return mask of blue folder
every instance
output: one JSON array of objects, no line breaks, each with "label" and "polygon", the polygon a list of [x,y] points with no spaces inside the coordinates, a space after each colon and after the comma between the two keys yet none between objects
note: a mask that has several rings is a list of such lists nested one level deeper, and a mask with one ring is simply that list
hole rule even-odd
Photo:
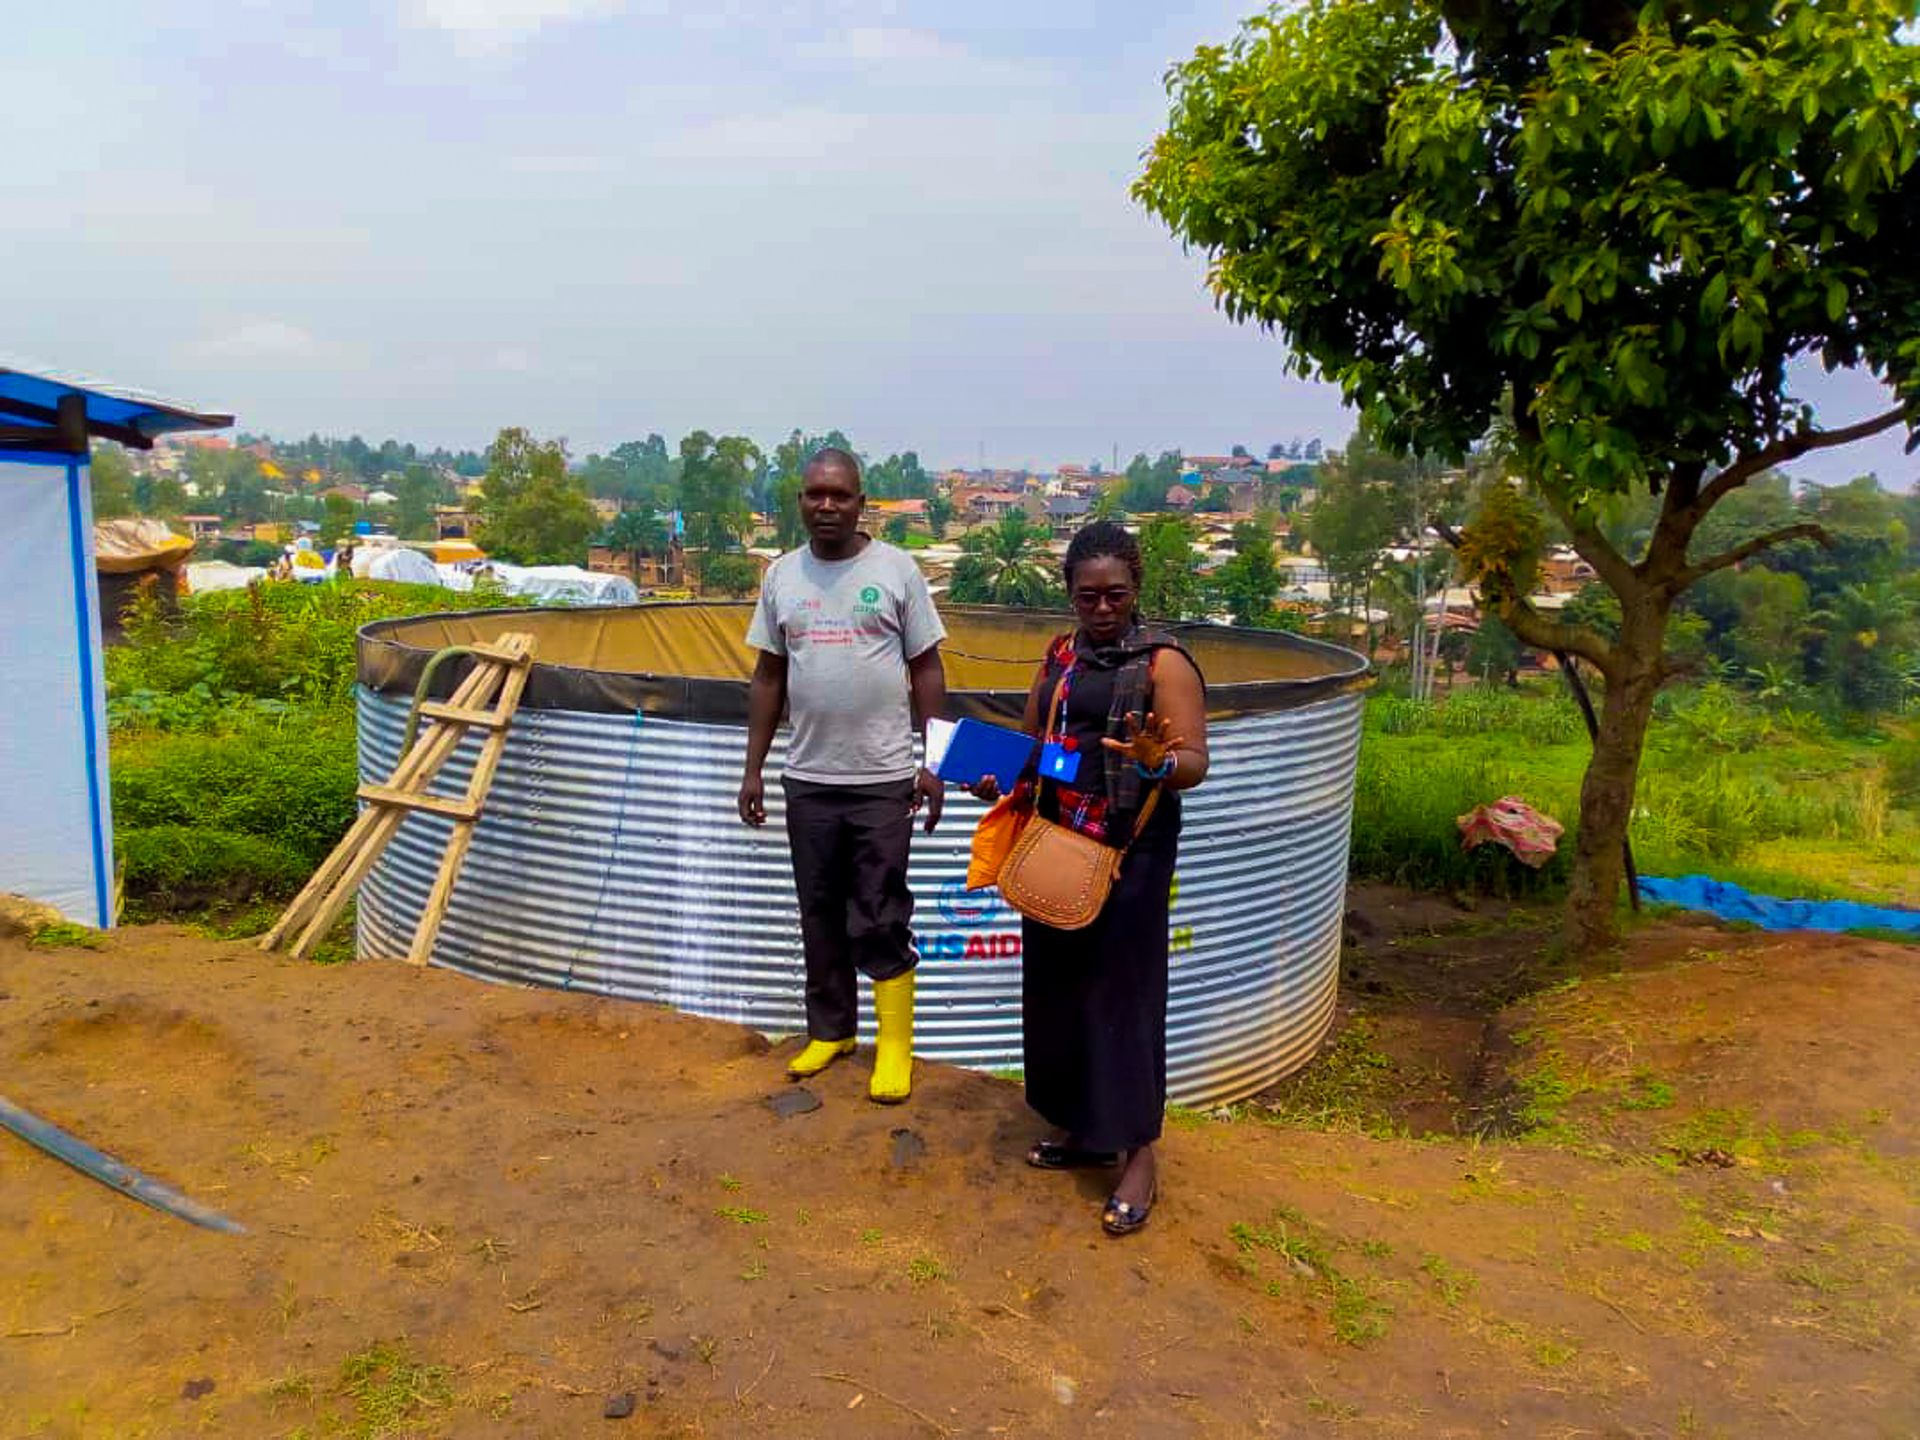
[{"label": "blue folder", "polygon": [[1037,742],[1024,732],[978,720],[963,718],[957,722],[936,774],[944,781],[970,786],[989,773],[995,776],[1003,793],[1010,791],[1034,753]]}]

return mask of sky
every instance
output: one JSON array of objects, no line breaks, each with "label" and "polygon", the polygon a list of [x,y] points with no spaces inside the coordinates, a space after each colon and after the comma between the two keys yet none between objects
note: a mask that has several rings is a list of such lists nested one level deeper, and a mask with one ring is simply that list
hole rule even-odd
[{"label": "sky", "polygon": [[[745,433],[769,445],[791,430],[840,428],[872,456],[912,448],[930,465],[1087,463],[1169,448],[1204,454],[1313,436],[1337,446],[1353,426],[1332,388],[1288,376],[1281,341],[1226,321],[1202,286],[1202,268],[1126,192],[1165,110],[1162,74],[1197,44],[1226,40],[1254,0],[928,0],[172,0],[95,0],[10,16],[0,87],[10,100],[8,205],[0,208],[0,350],[234,412],[244,429],[284,436],[333,433],[478,448],[509,423],[567,439],[576,457],[653,431]],[[1893,435],[1797,466],[1806,478],[1838,481],[1870,469],[1903,486],[1920,470]],[[1868,377],[1806,375],[1801,389],[1831,424],[1886,408],[1886,397]]]}]

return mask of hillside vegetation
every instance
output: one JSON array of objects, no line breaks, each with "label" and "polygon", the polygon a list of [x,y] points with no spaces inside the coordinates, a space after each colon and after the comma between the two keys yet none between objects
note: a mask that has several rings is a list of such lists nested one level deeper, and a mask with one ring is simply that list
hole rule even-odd
[{"label": "hillside vegetation", "polygon": [[[355,632],[370,620],[490,602],[438,590],[367,582],[313,587],[275,586],[189,598],[175,617],[138,607],[108,663],[116,831],[127,906],[134,917],[237,914],[287,897],[352,822],[356,769],[352,697]],[[1772,893],[1920,904],[1920,742],[1899,726],[1839,728],[1807,711],[1770,711],[1738,691],[1712,682],[1663,695],[1636,810],[1633,841],[1644,874],[1708,873]],[[1477,805],[1515,794],[1574,829],[1587,740],[1577,712],[1563,694],[1543,684],[1520,688],[1474,685],[1427,703],[1382,690],[1370,697],[1356,797],[1352,868],[1355,875],[1451,892],[1549,894],[1565,884],[1568,845],[1537,873],[1498,850],[1461,851],[1456,819]]]}]

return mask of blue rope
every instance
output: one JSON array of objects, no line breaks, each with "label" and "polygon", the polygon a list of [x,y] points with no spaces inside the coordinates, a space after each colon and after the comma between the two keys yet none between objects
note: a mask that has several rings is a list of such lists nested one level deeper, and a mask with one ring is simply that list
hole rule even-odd
[{"label": "blue rope", "polygon": [[622,777],[621,798],[616,814],[616,822],[600,884],[581,942],[570,957],[562,987],[563,992],[571,990],[578,961],[582,958],[599,919],[619,855],[628,808],[634,791],[634,775],[639,753],[644,714],[637,708],[633,713],[633,726],[625,770]]}]

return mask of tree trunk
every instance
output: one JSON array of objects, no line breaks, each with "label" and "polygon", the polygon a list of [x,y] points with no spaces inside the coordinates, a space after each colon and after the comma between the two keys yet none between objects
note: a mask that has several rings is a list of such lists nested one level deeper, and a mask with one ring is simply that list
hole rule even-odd
[{"label": "tree trunk", "polygon": [[1581,804],[1568,902],[1568,941],[1577,952],[1590,953],[1617,941],[1616,907],[1623,881],[1623,853],[1632,814],[1643,746],[1661,679],[1661,661],[1668,611],[1650,602],[1628,613],[1616,651],[1615,673],[1608,676],[1593,753],[1582,783]]}]

